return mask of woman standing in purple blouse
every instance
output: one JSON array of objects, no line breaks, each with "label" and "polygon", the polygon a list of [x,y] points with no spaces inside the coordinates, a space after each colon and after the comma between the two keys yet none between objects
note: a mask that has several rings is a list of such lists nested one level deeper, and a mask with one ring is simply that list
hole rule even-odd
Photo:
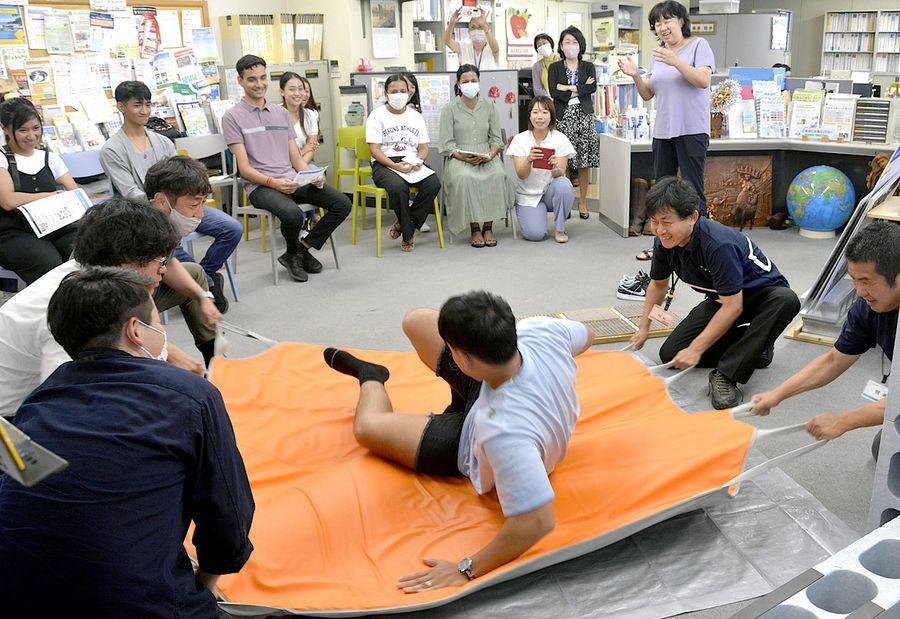
[{"label": "woman standing in purple blouse", "polygon": [[[706,216],[706,198],[704,192],[704,171],[710,131],[709,87],[715,64],[713,53],[706,39],[691,35],[689,18],[686,8],[676,0],[667,0],[654,5],[649,14],[650,29],[662,43],[654,52],[646,74],[643,78],[631,56],[619,60],[619,68],[633,79],[640,95],[645,100],[656,98],[656,114],[652,145],[654,172],[656,179],[676,175],[680,169],[682,177],[694,186],[701,200],[700,214]],[[652,256],[652,250],[644,250],[637,258],[647,260]]]}]

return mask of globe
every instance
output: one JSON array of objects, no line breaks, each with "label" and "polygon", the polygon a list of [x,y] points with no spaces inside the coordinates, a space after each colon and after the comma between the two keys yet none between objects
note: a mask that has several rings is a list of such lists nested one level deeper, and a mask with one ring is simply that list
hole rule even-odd
[{"label": "globe", "polygon": [[800,235],[815,238],[832,238],[835,230],[846,223],[856,205],[856,197],[854,188],[849,178],[842,171],[830,166],[821,165],[811,167],[799,173],[792,181],[787,192],[787,204],[791,217],[800,227]]}]

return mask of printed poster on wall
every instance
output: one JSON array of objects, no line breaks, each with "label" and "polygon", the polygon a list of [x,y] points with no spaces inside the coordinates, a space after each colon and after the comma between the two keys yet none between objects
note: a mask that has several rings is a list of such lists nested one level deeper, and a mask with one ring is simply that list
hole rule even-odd
[{"label": "printed poster on wall", "polygon": [[26,61],[26,72],[28,84],[32,99],[37,101],[42,100],[54,99],[56,95],[53,81],[51,78],[51,66],[49,58],[43,58],[39,59],[30,59]]},{"label": "printed poster on wall", "polygon": [[571,26],[575,26],[580,30],[584,31],[583,22],[583,14],[574,12],[566,12],[564,16],[565,17],[566,27]]},{"label": "printed poster on wall", "polygon": [[399,45],[397,5],[397,0],[371,0],[372,45],[374,58],[396,58],[399,54]]},{"label": "printed poster on wall", "polygon": [[11,5],[0,5],[0,45],[26,45],[27,42],[23,20],[18,7]]},{"label": "printed poster on wall", "polygon": [[533,36],[539,32],[533,22],[530,6],[526,4],[513,4],[508,7],[506,11],[507,46],[507,58],[524,58],[531,59],[534,53]]}]

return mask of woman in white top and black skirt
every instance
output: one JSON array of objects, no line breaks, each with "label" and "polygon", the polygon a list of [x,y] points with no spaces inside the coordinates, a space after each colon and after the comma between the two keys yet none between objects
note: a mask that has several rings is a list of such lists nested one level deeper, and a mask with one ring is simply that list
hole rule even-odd
[{"label": "woman in white top and black skirt", "polygon": [[24,98],[16,98],[0,104],[0,119],[7,143],[0,158],[0,264],[16,273],[26,284],[30,284],[46,273],[69,259],[75,245],[76,223],[69,224],[40,238],[35,233],[18,207],[67,190],[77,189],[77,185],[59,156],[44,149],[41,119],[32,103]]},{"label": "woman in white top and black skirt", "polygon": [[594,65],[581,59],[586,50],[585,38],[578,28],[571,26],[562,31],[558,49],[562,59],[548,68],[548,83],[550,94],[554,101],[559,131],[565,135],[576,149],[576,155],[568,161],[569,168],[578,169],[579,197],[579,214],[582,219],[588,219],[587,194],[590,168],[599,166],[599,144],[594,121],[594,110],[591,96],[597,89]]}]

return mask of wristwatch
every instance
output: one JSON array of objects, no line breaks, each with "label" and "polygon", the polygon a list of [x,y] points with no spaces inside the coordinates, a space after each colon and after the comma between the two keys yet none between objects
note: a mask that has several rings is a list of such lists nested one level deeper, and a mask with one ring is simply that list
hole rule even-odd
[{"label": "wristwatch", "polygon": [[466,576],[469,580],[473,580],[475,576],[471,568],[472,564],[472,560],[470,557],[466,557],[460,561],[458,565],[458,570]]},{"label": "wristwatch", "polygon": [[215,297],[214,297],[213,293],[207,290],[208,291],[203,291],[197,298],[198,301],[202,301],[204,299],[209,299],[214,300]]}]

